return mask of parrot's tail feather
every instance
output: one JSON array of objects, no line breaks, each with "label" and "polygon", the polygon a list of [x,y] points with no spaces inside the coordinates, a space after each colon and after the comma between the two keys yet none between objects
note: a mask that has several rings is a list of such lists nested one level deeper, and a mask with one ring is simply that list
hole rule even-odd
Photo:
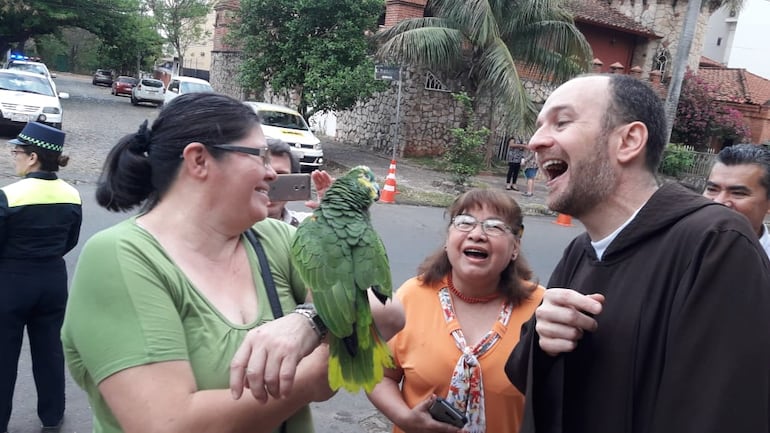
[{"label": "parrot's tail feather", "polygon": [[332,390],[343,388],[351,393],[356,393],[362,388],[367,392],[371,392],[384,376],[384,368],[394,368],[394,363],[388,346],[378,338],[374,337],[374,344],[367,348],[361,348],[356,356],[350,356],[344,341],[335,337],[330,337],[329,341],[330,347],[330,352],[328,376],[329,383]]},{"label": "parrot's tail feather", "polygon": [[348,336],[343,338],[342,340],[348,353],[351,357],[355,357],[358,353],[359,346],[358,341],[357,333],[355,329],[354,329],[353,333]]},{"label": "parrot's tail feather", "polygon": [[371,288],[376,298],[384,305],[385,305],[387,300],[389,299],[389,296],[385,295],[386,294],[381,293],[381,287],[376,285]]}]

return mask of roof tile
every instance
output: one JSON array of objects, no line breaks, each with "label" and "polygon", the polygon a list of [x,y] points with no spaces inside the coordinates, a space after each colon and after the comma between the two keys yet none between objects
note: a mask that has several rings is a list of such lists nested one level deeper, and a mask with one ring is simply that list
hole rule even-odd
[{"label": "roof tile", "polygon": [[758,76],[743,69],[719,67],[701,67],[697,74],[711,89],[711,93],[716,100],[730,102],[754,105],[770,105],[770,80]]},{"label": "roof tile", "polygon": [[652,38],[659,39],[660,37],[652,30],[635,21],[634,19],[609,6],[606,2],[602,2],[595,0],[567,0],[564,7],[573,14],[575,21],[589,23],[597,26],[614,29],[643,36],[652,39]]}]

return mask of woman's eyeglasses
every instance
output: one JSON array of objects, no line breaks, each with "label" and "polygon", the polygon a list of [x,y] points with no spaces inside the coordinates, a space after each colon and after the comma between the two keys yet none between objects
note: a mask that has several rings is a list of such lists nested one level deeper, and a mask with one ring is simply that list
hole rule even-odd
[{"label": "woman's eyeglasses", "polygon": [[14,157],[18,154],[26,154],[26,152],[22,150],[11,149],[10,152],[13,157]]},{"label": "woman's eyeglasses", "polygon": [[251,155],[256,156],[262,158],[265,167],[270,166],[270,153],[268,147],[250,147],[226,144],[217,144],[208,146],[210,147],[223,150],[233,152],[237,152]]},{"label": "woman's eyeglasses", "polygon": [[458,230],[464,232],[470,232],[479,224],[481,224],[482,231],[489,236],[500,236],[509,233],[513,233],[511,227],[501,220],[492,218],[481,221],[470,215],[465,214],[461,214],[452,218],[452,225]]}]

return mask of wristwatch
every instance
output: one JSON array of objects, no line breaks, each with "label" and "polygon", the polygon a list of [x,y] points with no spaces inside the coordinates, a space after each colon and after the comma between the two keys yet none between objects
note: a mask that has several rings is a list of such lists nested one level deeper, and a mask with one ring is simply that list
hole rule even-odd
[{"label": "wristwatch", "polygon": [[317,334],[321,340],[325,337],[328,331],[326,326],[323,322],[321,318],[317,313],[315,309],[314,304],[310,303],[298,304],[293,311],[294,313],[302,315],[308,319],[310,324],[313,329]]}]

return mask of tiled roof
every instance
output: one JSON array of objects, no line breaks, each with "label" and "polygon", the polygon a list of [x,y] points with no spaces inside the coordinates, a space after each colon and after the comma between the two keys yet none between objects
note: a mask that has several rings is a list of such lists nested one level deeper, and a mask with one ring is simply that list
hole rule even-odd
[{"label": "tiled roof", "polygon": [[606,2],[602,2],[595,0],[567,0],[565,3],[565,8],[572,13],[576,22],[583,22],[606,28],[614,29],[625,32],[643,36],[649,39],[657,39],[661,38],[653,30],[649,29],[620,12],[609,6]]},{"label": "tiled roof", "polygon": [[714,89],[713,94],[714,98],[721,101],[740,103],[754,105],[770,105],[770,80],[758,76],[749,72],[744,69],[726,68],[712,68],[704,67],[699,69],[697,76]]},{"label": "tiled roof", "polygon": [[705,56],[701,56],[700,60],[699,61],[699,67],[724,67],[724,64],[721,63],[715,60],[709,58]]}]

